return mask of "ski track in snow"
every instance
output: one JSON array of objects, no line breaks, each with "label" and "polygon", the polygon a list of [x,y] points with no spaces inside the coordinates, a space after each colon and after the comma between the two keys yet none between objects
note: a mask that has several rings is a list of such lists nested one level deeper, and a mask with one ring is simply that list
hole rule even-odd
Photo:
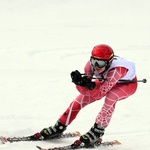
[{"label": "ski track in snow", "polygon": [[[115,139],[119,140],[123,144],[118,146],[103,148],[95,148],[103,150],[149,150],[150,140],[149,141],[150,131],[150,124],[149,79],[150,70],[148,66],[150,62],[148,53],[150,48],[150,17],[149,0],[138,1],[134,0],[125,0],[127,1],[117,0],[112,1],[98,0],[93,1],[91,0],[43,0],[21,0],[0,0],[0,18],[1,22],[0,27],[0,96],[0,136],[25,136],[33,134],[38,131],[55,123],[58,118],[66,109],[72,100],[76,97],[78,93],[71,81],[70,76],[70,72],[74,70],[78,70],[82,72],[86,61],[89,59],[91,50],[95,45],[102,43],[108,44],[114,48],[116,54],[129,59],[136,63],[138,79],[147,78],[147,84],[139,83],[137,92],[131,97],[123,101],[118,102],[112,119],[104,135],[103,140],[108,141]],[[88,131],[94,123],[96,115],[100,110],[103,103],[103,99],[83,108],[73,123],[67,128],[67,132],[78,131],[82,134]],[[78,138],[73,138],[47,142],[27,142],[9,143],[4,145],[0,145],[0,150],[36,150],[36,145],[44,147],[54,147],[60,145],[68,145]]]}]

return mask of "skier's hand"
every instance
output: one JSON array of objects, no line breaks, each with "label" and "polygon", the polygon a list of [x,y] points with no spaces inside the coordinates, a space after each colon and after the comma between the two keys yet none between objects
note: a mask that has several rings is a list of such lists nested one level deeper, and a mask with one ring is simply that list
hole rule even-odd
[{"label": "skier's hand", "polygon": [[81,85],[82,81],[82,77],[80,72],[77,70],[73,71],[72,71],[70,75],[71,75],[72,81],[74,83],[77,85]]},{"label": "skier's hand", "polygon": [[96,84],[97,83],[90,81],[92,80],[87,77],[88,76],[83,76],[85,77],[82,77],[83,86],[84,86],[90,90],[93,90],[95,88]]},{"label": "skier's hand", "polygon": [[89,90],[93,90],[94,89],[96,85],[95,82],[92,82],[91,79],[90,80],[87,76],[83,76],[83,78],[81,74],[78,70],[76,70],[72,72],[71,73],[72,82],[76,84],[77,85],[83,86],[89,89]]}]

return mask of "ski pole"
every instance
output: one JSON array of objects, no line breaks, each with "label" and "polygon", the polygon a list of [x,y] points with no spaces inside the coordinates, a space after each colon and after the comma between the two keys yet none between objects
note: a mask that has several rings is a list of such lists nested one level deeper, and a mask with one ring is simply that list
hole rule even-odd
[{"label": "ski pole", "polygon": [[[139,82],[146,83],[148,81],[146,79],[138,80],[129,80],[122,79],[118,80],[118,83],[132,83]],[[100,78],[93,78],[91,79],[97,79],[101,81],[106,79]]]},{"label": "ski pole", "polygon": [[[129,80],[122,79],[118,80],[119,82],[120,83],[132,83],[139,82],[146,83],[148,81],[146,79],[138,80]],[[104,78],[98,78],[92,77],[92,79],[97,79],[101,81],[103,80],[107,80]],[[91,75],[84,74],[80,74],[85,76],[89,76]]]},{"label": "ski pole", "polygon": [[138,80],[122,80],[124,79],[121,80],[120,78],[119,83],[132,83],[139,82],[146,83],[148,81],[146,79]]}]

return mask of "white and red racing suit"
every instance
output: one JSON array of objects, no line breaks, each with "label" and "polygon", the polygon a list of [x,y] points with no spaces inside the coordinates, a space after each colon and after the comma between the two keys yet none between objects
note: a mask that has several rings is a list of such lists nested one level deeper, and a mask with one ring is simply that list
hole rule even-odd
[{"label": "white and red racing suit", "polygon": [[98,100],[100,100],[104,97],[105,97],[103,106],[102,107],[96,118],[95,122],[99,125],[103,127],[107,127],[111,119],[113,112],[114,112],[117,101],[125,99],[135,93],[135,92],[137,88],[137,82],[123,83],[119,83],[119,80],[122,79],[128,80],[132,80],[136,79],[136,71],[134,63],[126,60],[117,56],[116,58],[115,56],[110,66],[106,71],[101,74],[98,74],[93,68],[90,63],[90,61],[88,61],[84,69],[85,73],[85,74],[89,74],[98,78],[104,78],[104,80],[102,81],[96,79],[94,82],[96,83],[96,87],[92,90],[90,90],[85,87],[77,85],[76,87],[77,89],[80,93],[76,98],[76,99],[72,101],[70,105],[67,109],[62,115],[59,119],[59,121],[63,124],[67,126],[68,125],[75,119],[79,111],[87,105]]}]

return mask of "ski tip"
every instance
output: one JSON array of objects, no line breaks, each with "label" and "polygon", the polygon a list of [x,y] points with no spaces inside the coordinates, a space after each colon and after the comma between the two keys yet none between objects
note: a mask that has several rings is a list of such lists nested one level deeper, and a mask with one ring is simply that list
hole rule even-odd
[{"label": "ski tip", "polygon": [[76,131],[74,135],[76,136],[80,136],[81,135],[79,131]]},{"label": "ski tip", "polygon": [[40,150],[41,150],[43,149],[39,146],[35,146]]},{"label": "ski tip", "polygon": [[114,139],[113,144],[120,145],[122,143],[117,140],[115,140]]},{"label": "ski tip", "polygon": [[2,136],[0,136],[0,144],[6,144],[4,143],[8,142],[7,138]]},{"label": "ski tip", "polygon": [[48,149],[42,148],[39,146],[35,146],[40,150],[50,150]]}]

